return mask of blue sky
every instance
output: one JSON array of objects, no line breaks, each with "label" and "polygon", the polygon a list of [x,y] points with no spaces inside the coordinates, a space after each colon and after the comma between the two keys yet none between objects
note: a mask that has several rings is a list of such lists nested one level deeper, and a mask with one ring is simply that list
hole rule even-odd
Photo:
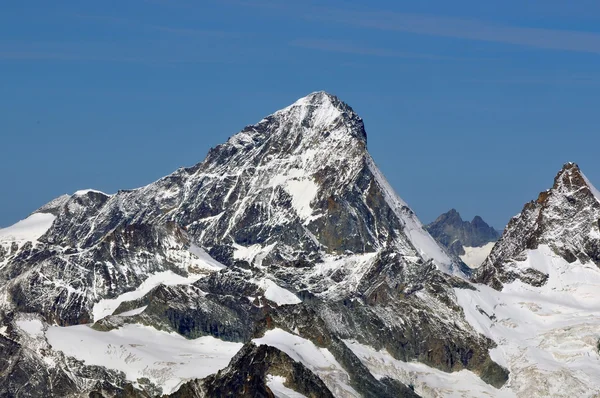
[{"label": "blue sky", "polygon": [[425,223],[454,206],[467,219],[477,214],[498,228],[551,183],[564,161],[576,161],[593,183],[600,187],[600,111],[600,1],[529,0],[494,2],[470,1],[357,1],[299,2],[259,0],[189,1],[21,1],[0,5],[0,132],[0,167],[3,177],[0,199],[0,227],[12,224],[54,197],[83,188],[94,188],[109,192],[145,185],[178,168],[202,161],[210,147],[225,141],[229,136],[312,91],[327,90],[351,105],[365,119],[369,150],[393,186]]}]

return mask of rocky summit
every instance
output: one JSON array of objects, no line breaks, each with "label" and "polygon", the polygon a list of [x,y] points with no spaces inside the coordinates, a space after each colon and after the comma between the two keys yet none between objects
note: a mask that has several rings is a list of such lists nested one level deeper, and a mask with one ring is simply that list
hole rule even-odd
[{"label": "rocky summit", "polygon": [[600,339],[600,297],[597,292],[600,285],[599,253],[600,243],[600,194],[575,163],[566,163],[556,176],[552,188],[539,194],[537,199],[526,204],[521,212],[510,220],[503,234],[481,267],[474,272],[473,280],[479,283],[474,291],[457,291],[459,301],[472,325],[498,344],[491,352],[492,358],[509,369],[511,376],[508,389],[518,396],[544,397],[597,396],[600,389],[600,357],[598,348]]},{"label": "rocky summit", "polygon": [[441,215],[433,222],[427,225],[426,228],[431,235],[433,237],[452,254],[458,257],[468,265],[473,268],[477,268],[485,259],[493,247],[493,243],[499,239],[500,233],[492,227],[487,224],[480,216],[475,216],[472,221],[464,221],[456,209],[452,209]]},{"label": "rocky summit", "polygon": [[[574,165],[566,166],[553,188],[512,220],[488,259],[469,282],[470,270],[429,234],[406,203],[393,191],[367,151],[367,136],[363,121],[352,108],[329,93],[315,92],[249,126],[209,152],[205,160],[192,167],[183,168],[145,187],[108,194],[89,189],[57,198],[12,227],[0,229],[0,396],[15,397],[69,396],[74,397],[381,397],[517,395],[543,378],[531,370],[542,362],[517,362],[518,349],[506,342],[519,341],[509,330],[520,314],[504,314],[493,305],[507,287],[520,282],[537,289],[552,280],[548,270],[523,262],[529,250],[544,250],[582,268],[596,261],[597,193]],[[565,365],[562,378],[581,376]],[[594,386],[583,380],[581,392]],[[535,311],[535,306],[522,305],[523,311]]]}]

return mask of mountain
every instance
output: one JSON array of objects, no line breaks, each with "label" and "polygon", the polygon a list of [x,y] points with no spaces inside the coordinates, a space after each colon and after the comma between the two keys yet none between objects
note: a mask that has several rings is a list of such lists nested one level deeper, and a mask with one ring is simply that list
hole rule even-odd
[{"label": "mountain", "polygon": [[433,222],[426,226],[427,231],[441,244],[451,253],[457,256],[471,268],[477,268],[485,259],[494,245],[493,242],[497,241],[500,235],[494,228],[490,226],[479,216],[475,216],[471,222],[463,221],[459,213],[454,209],[451,210],[441,215]]},{"label": "mountain", "polygon": [[555,177],[553,187],[541,193],[536,200],[526,204],[520,214],[511,219],[503,235],[473,279],[500,289],[504,283],[511,282],[517,279],[525,283],[542,286],[548,278],[547,272],[531,267],[516,266],[527,250],[537,250],[540,246],[544,246],[569,263],[578,261],[584,264],[591,263],[600,266],[600,194],[584,175],[575,163],[567,163]]},{"label": "mountain", "polygon": [[458,300],[470,324],[483,334],[498,344],[490,353],[492,358],[511,372],[510,390],[519,396],[540,397],[596,396],[600,390],[600,356],[598,348],[600,324],[600,229],[600,194],[575,163],[566,163],[556,176],[552,188],[539,194],[537,199],[526,204],[521,212],[510,220],[503,234],[482,266],[474,272],[473,281],[480,283],[475,290],[456,290]]},{"label": "mountain", "polygon": [[89,189],[55,199],[12,227],[0,230],[0,359],[0,396],[8,396],[217,396],[261,394],[351,397],[409,397],[425,393],[443,394],[450,379],[455,389],[473,388],[480,393],[495,394],[508,378],[508,372],[489,355],[497,343],[469,324],[458,301],[456,289],[474,289],[466,279],[469,272],[432,238],[409,207],[392,190],[367,151],[367,137],[362,119],[346,104],[326,92],[316,92],[244,129],[226,142],[210,150],[205,160],[190,168],[181,169],[145,187],[108,194]]}]

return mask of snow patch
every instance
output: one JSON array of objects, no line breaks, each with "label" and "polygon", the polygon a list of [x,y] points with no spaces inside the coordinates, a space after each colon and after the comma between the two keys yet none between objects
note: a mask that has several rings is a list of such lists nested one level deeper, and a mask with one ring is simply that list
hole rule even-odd
[{"label": "snow patch", "polygon": [[583,172],[580,171],[580,173],[584,180],[588,186],[590,190],[598,202],[600,202],[600,191],[596,188],[595,187],[583,173]]},{"label": "snow patch", "polygon": [[470,397],[477,398],[486,396],[497,397],[514,397],[515,393],[505,390],[499,390],[487,384],[471,371],[465,370],[448,373],[417,362],[405,362],[395,359],[385,350],[377,351],[371,347],[345,339],[345,343],[377,379],[388,377],[398,380],[405,384],[414,386],[416,393],[424,397]]},{"label": "snow patch", "polygon": [[149,276],[136,290],[122,294],[116,298],[112,299],[103,299],[94,304],[92,311],[94,322],[112,314],[121,303],[141,298],[157,286],[161,284],[169,286],[184,284],[190,284],[201,278],[203,275],[191,274],[187,277],[180,276],[171,271],[164,271]]},{"label": "snow patch", "polygon": [[73,196],[80,196],[85,195],[89,193],[96,193],[101,194],[105,196],[112,196],[101,191],[93,189],[85,189],[83,190],[79,190],[74,193]]},{"label": "snow patch", "polygon": [[44,332],[43,327],[44,329],[43,323],[38,319],[20,319],[15,322],[17,327],[32,337],[39,337],[43,336]]},{"label": "snow patch", "polygon": [[214,259],[207,253],[201,248],[194,244],[191,244],[189,248],[189,252],[196,256],[198,260],[195,265],[199,265],[212,270],[219,270],[225,268],[225,266],[219,262]]},{"label": "snow patch", "polygon": [[88,365],[102,366],[124,372],[128,380],[136,382],[138,378],[145,377],[163,389],[163,393],[168,394],[174,392],[185,381],[196,378],[203,378],[225,367],[242,346],[242,344],[223,341],[207,335],[191,341],[175,333],[169,333],[140,325],[126,325],[121,328],[105,332],[96,331],[87,325],[78,326],[62,327],[55,326],[49,327],[46,333],[49,344],[55,349],[83,361]]},{"label": "snow patch", "polygon": [[328,94],[324,92],[315,92],[299,99],[291,105],[276,112],[274,115],[284,114],[289,113],[292,109],[297,108],[300,120],[303,120],[306,115],[312,110],[313,127],[325,127],[335,122],[341,115],[340,111],[332,102]]},{"label": "snow patch", "polygon": [[309,218],[312,214],[313,210],[310,205],[318,193],[318,186],[312,179],[303,179],[299,180],[291,179],[286,181],[284,188],[288,194],[292,197],[292,206],[300,218],[304,220]]},{"label": "snow patch", "polygon": [[6,228],[0,229],[0,241],[23,241],[21,242],[29,241],[33,242],[45,234],[52,225],[56,217],[49,213],[35,213],[11,226]]},{"label": "snow patch", "polygon": [[489,352],[493,360],[509,369],[511,373],[509,384],[511,390],[519,396],[538,397],[554,396],[558,397],[591,396],[600,390],[600,357],[597,347],[600,335],[600,269],[594,264],[582,264],[578,261],[570,263],[553,253],[549,247],[541,245],[535,250],[527,250],[525,260],[507,266],[520,269],[533,268],[549,274],[549,278],[545,285],[537,288],[519,281],[504,285],[501,293],[485,285],[477,285],[477,290],[455,289],[457,300],[464,311],[466,320],[479,332],[495,341],[498,346]]},{"label": "snow patch", "polygon": [[473,269],[479,267],[485,260],[489,255],[491,251],[495,244],[495,242],[491,242],[479,247],[463,247],[465,254],[458,257],[468,266]]},{"label": "snow patch", "polygon": [[250,246],[244,246],[234,243],[233,245],[234,249],[233,258],[237,260],[241,260],[246,261],[250,264],[260,267],[264,258],[265,258],[276,245],[276,243],[264,247],[259,244],[255,244]]},{"label": "snow patch", "polygon": [[306,398],[306,396],[295,391],[285,386],[286,378],[279,376],[267,375],[267,385],[272,391],[276,398]]},{"label": "snow patch", "polygon": [[265,333],[264,337],[252,340],[255,344],[272,346],[284,352],[296,361],[303,363],[306,367],[317,374],[332,392],[335,396],[350,397],[361,397],[350,385],[350,378],[348,374],[338,362],[328,349],[315,346],[312,342],[299,336],[287,332],[281,329],[276,328]]},{"label": "snow patch", "polygon": [[139,308],[131,310],[118,314],[118,316],[127,317],[137,315],[143,312],[147,307],[148,306],[144,306]]},{"label": "snow patch", "polygon": [[264,290],[264,297],[271,301],[275,302],[279,305],[294,304],[298,304],[302,302],[296,295],[289,291],[277,285],[276,283],[269,279],[263,279],[257,283],[260,288]]}]

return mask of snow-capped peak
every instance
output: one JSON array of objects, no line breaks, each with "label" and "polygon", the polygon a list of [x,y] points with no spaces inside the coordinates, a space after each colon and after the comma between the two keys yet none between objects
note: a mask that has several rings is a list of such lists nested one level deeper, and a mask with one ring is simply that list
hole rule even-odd
[{"label": "snow-capped peak", "polygon": [[511,219],[501,238],[482,267],[477,273],[474,279],[491,284],[498,289],[502,282],[518,279],[534,284],[544,283],[548,276],[536,270],[529,269],[523,270],[513,269],[506,265],[522,260],[528,250],[535,250],[541,245],[546,245],[556,254],[571,263],[578,260],[583,264],[592,262],[600,266],[600,227],[598,223],[600,216],[600,193],[583,174],[577,164],[570,162],[565,164],[555,177],[552,188],[540,193],[537,200],[527,203],[521,213]]},{"label": "snow-capped peak", "polygon": [[567,162],[559,172],[556,177],[553,189],[557,189],[561,185],[566,185],[573,190],[581,189],[585,186],[600,203],[600,191],[596,188],[594,186],[581,170],[577,164],[572,162]]},{"label": "snow-capped peak", "polygon": [[86,195],[90,193],[100,194],[106,196],[110,196],[110,195],[98,190],[92,189],[82,189],[84,190],[79,190],[74,193],[73,196],[81,196]]},{"label": "snow-capped peak", "polygon": [[357,118],[358,116],[351,107],[342,101],[336,96],[324,91],[318,91],[299,99],[291,105],[276,112],[275,115],[280,115],[288,113],[295,113],[303,119],[310,114],[313,123],[313,127],[318,125],[325,126],[335,124],[340,117],[353,118]]}]

